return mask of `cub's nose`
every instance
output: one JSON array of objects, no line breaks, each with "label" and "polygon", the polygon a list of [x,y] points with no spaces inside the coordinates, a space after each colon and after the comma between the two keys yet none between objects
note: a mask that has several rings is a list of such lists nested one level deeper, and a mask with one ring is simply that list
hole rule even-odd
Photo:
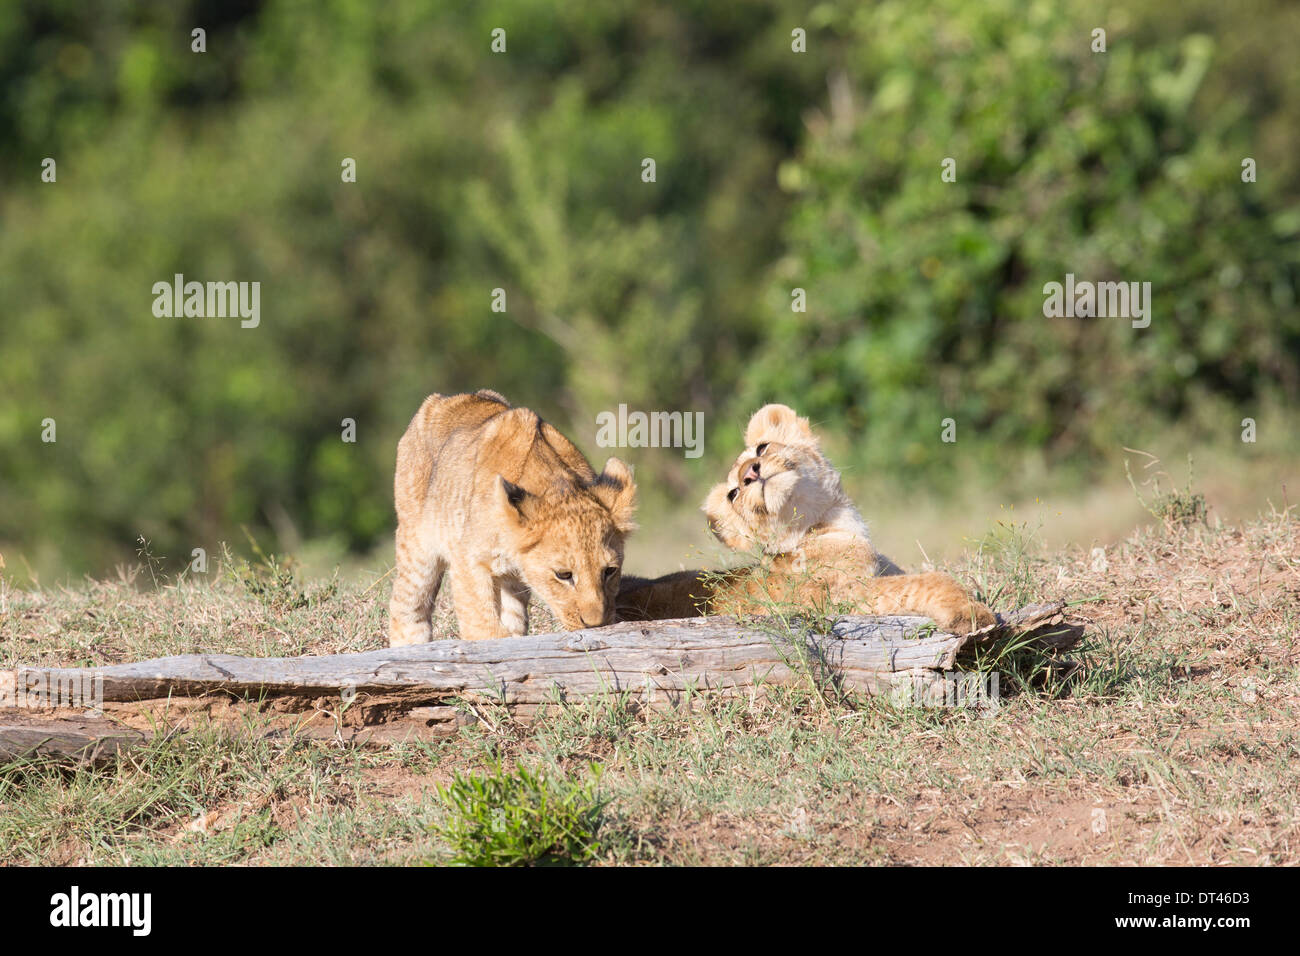
[{"label": "cub's nose", "polygon": [[761,479],[760,466],[759,461],[756,459],[751,461],[741,469],[741,483],[747,485],[756,480]]},{"label": "cub's nose", "polygon": [[609,617],[609,610],[601,601],[592,601],[578,608],[578,616],[582,626],[586,628],[592,628],[602,626],[607,623],[607,617]]}]

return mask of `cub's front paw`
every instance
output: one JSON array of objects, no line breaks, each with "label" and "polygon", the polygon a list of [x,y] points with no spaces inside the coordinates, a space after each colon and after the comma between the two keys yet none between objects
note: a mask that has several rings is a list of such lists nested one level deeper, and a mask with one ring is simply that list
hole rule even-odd
[{"label": "cub's front paw", "polygon": [[426,623],[415,625],[407,623],[402,625],[395,621],[390,623],[387,645],[391,648],[427,643],[432,640],[432,629],[430,624]]},{"label": "cub's front paw", "polygon": [[945,623],[945,630],[957,635],[965,635],[996,623],[997,618],[991,610],[982,603],[972,600],[964,607],[956,611]]}]

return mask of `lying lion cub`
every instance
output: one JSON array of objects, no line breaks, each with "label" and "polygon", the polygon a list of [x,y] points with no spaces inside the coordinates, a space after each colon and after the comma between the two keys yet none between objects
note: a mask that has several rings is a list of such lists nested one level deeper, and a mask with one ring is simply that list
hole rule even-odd
[{"label": "lying lion cub", "polygon": [[955,580],[943,573],[906,574],[872,547],[865,522],[842,489],[839,474],[821,452],[808,423],[787,406],[771,403],[754,414],[745,431],[746,448],[728,473],[727,480],[713,487],[703,507],[713,533],[732,550],[761,549],[771,563],[714,574],[688,570],[653,580],[626,577],[617,602],[621,620],[652,620],[715,613],[761,614],[770,603],[845,608],[868,614],[912,613],[929,617],[947,631],[960,634],[996,622],[991,610],[971,598]]},{"label": "lying lion cub", "polygon": [[463,640],[519,636],[527,632],[529,591],[542,598],[567,630],[612,623],[626,536],[634,527],[635,487],[629,467],[612,457],[598,476],[573,444],[529,409],[512,407],[500,394],[485,390],[469,395],[429,395],[411,421],[398,446],[395,480],[397,565],[390,607],[390,647],[431,641],[431,617],[444,573],[450,571],[454,608]]}]

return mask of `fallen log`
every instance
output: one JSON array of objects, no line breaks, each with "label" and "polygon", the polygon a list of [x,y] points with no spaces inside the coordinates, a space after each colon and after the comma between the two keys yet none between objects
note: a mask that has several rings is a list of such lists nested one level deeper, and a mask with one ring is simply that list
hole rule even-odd
[{"label": "fallen log", "polygon": [[0,712],[0,762],[23,757],[45,757],[70,758],[77,762],[96,763],[110,758],[119,751],[135,746],[147,739],[144,733],[104,717],[76,716],[55,716],[21,713],[8,709]]},{"label": "fallen log", "polygon": [[[20,753],[35,740],[31,728],[21,731],[5,719],[5,702],[42,702],[54,687],[92,687],[105,716],[135,731],[188,723],[201,713],[215,719],[246,713],[249,705],[275,722],[274,732],[298,732],[374,742],[433,736],[481,719],[499,705],[513,718],[530,718],[550,707],[585,699],[619,697],[634,707],[680,707],[701,693],[758,694],[764,685],[808,682],[843,693],[878,694],[895,690],[903,680],[914,686],[948,681],[963,651],[1016,636],[1060,650],[1077,641],[1083,628],[1065,621],[1062,604],[1025,607],[981,631],[963,637],[938,631],[928,619],[910,616],[840,618],[824,633],[765,622],[713,617],[639,623],[487,641],[447,641],[351,654],[289,658],[249,658],[218,654],[186,655],[98,668],[28,668],[0,672],[0,755]],[[45,749],[75,751],[79,737]]]}]

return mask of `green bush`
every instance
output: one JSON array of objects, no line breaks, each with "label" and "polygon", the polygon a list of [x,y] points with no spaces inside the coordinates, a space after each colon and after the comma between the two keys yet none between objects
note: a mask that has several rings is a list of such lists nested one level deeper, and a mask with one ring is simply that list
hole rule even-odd
[{"label": "green bush", "polygon": [[588,862],[603,853],[601,834],[606,801],[597,794],[601,766],[591,763],[586,780],[557,777],[544,771],[534,772],[519,764],[512,773],[498,766],[485,776],[463,776],[457,773],[450,785],[437,790],[447,809],[446,819],[435,830],[451,849],[450,863],[471,866],[573,865]]},{"label": "green bush", "polygon": [[[964,457],[977,456],[994,471],[1016,464],[1023,450],[1041,450],[1052,463],[1090,465],[1099,454],[1181,422],[1227,431],[1237,426],[1233,408],[1291,404],[1300,399],[1300,209],[1284,207],[1267,183],[1243,184],[1240,161],[1257,150],[1237,109],[1199,118],[1192,109],[1201,82],[1217,61],[1210,37],[1170,33],[1148,47],[1113,29],[1104,54],[1091,51],[1091,28],[1112,22],[1095,12],[1034,0],[834,5],[833,23],[851,51],[831,84],[838,92],[780,178],[796,199],[769,295],[773,326],[739,395],[737,411],[793,395],[800,411],[851,437],[857,461],[914,474],[939,472],[954,452],[939,440],[942,419],[954,418]],[[1124,318],[1044,318],[1044,285],[1068,274],[1091,281],[1150,281],[1154,305],[1149,329],[1136,329]],[[807,289],[807,313],[791,311],[791,288]],[[943,159],[956,159],[956,183],[940,179]]]}]

